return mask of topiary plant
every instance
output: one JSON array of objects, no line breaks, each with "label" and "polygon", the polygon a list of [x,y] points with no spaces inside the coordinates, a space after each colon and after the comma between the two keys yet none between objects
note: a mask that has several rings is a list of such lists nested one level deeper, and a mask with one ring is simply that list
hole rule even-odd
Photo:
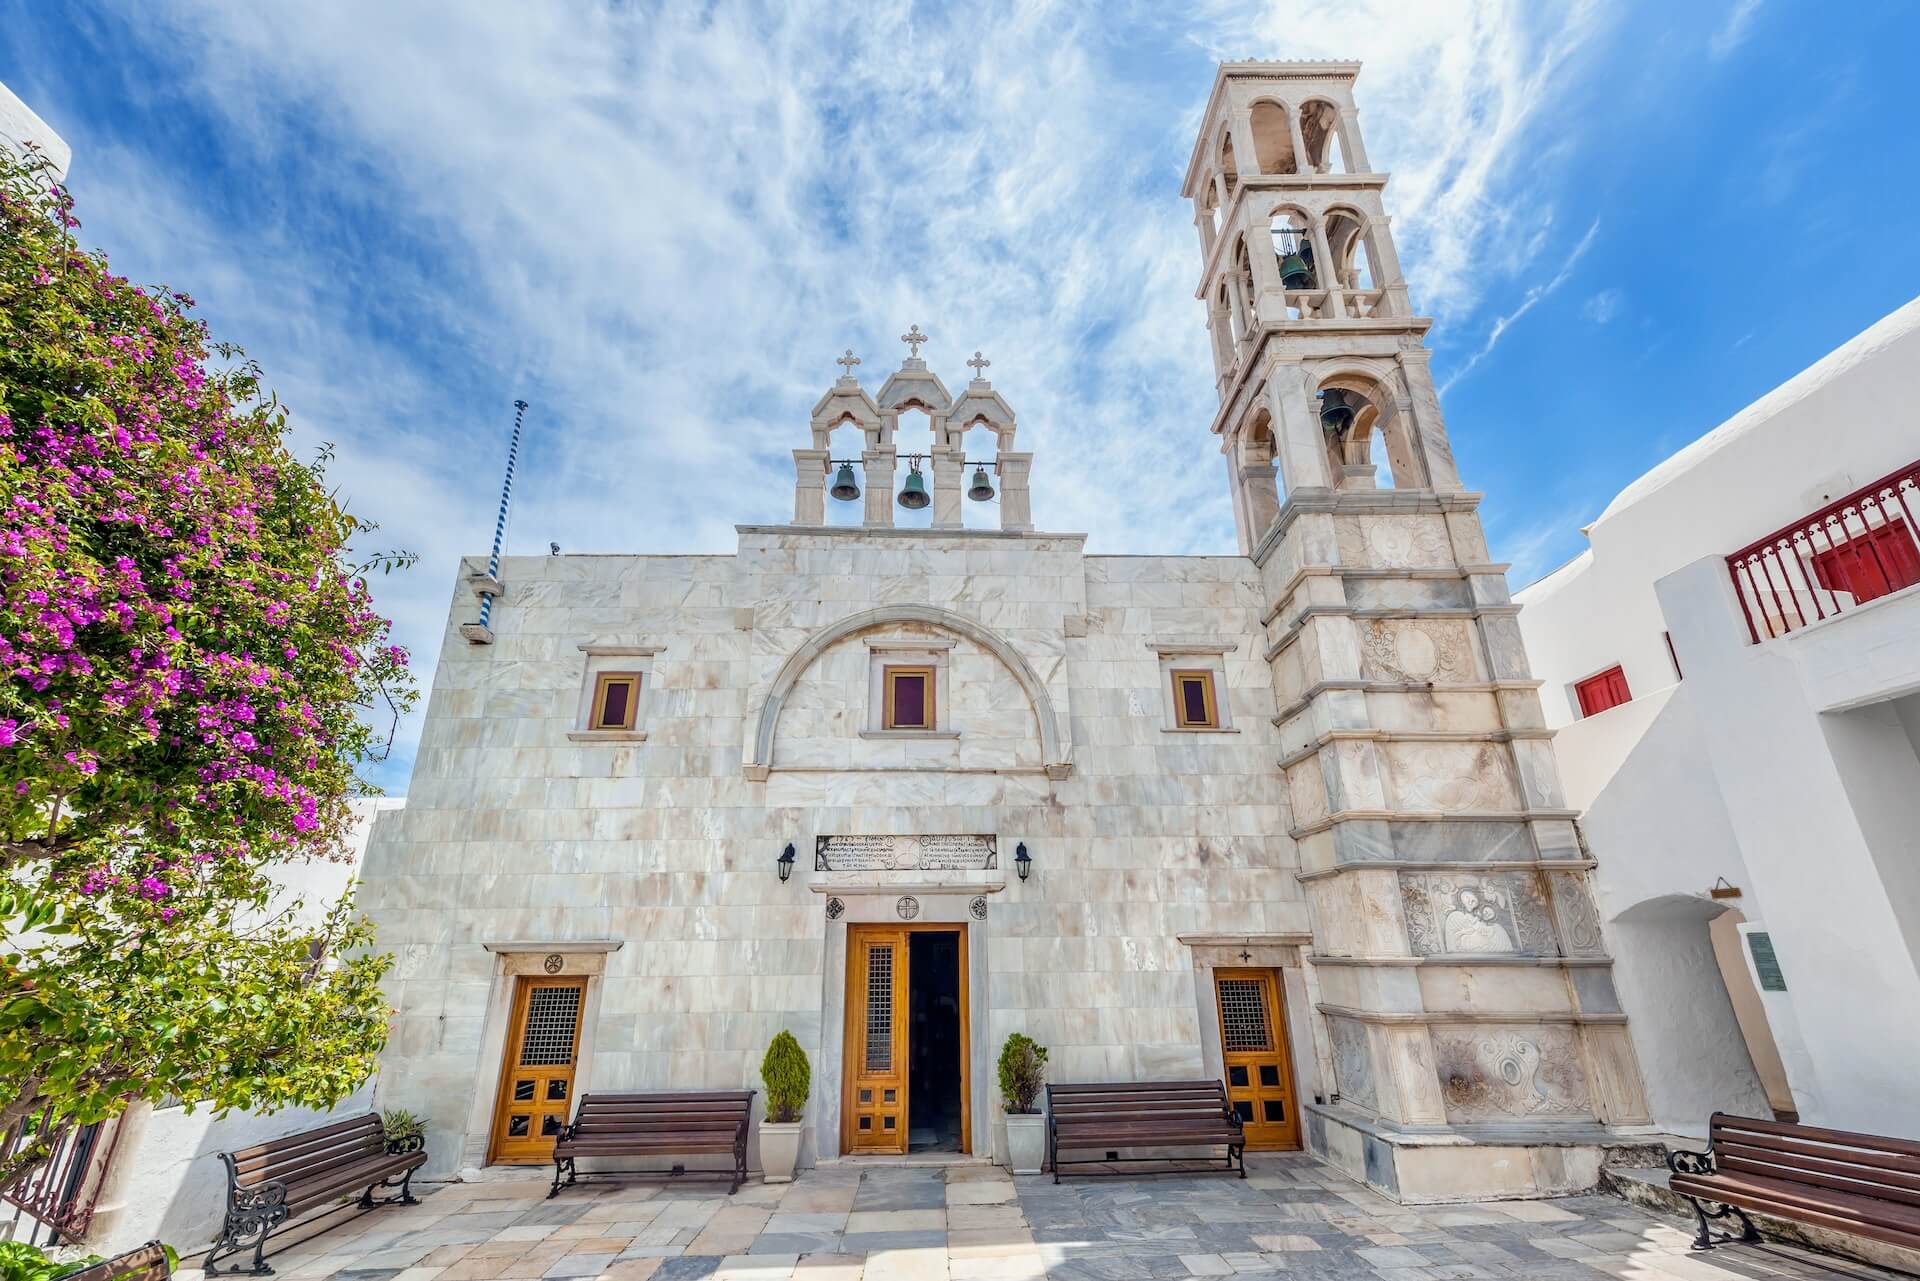
[{"label": "topiary plant", "polygon": [[1047,1049],[1023,1034],[1014,1032],[1007,1038],[998,1061],[999,1082],[1005,1111],[1010,1114],[1032,1114],[1038,1111],[1035,1104],[1044,1082]]},{"label": "topiary plant", "polygon": [[761,1066],[761,1075],[767,1089],[768,1121],[781,1124],[799,1121],[810,1093],[811,1075],[809,1058],[790,1031],[783,1030],[771,1042]]}]

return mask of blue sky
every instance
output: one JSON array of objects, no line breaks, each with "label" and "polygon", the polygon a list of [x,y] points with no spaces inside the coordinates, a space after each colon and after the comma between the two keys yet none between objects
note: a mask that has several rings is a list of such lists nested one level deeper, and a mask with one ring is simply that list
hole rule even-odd
[{"label": "blue sky", "polygon": [[[1178,184],[1218,57],[1353,57],[1370,158],[1395,176],[1385,195],[1417,307],[1436,318],[1434,370],[1466,482],[1486,492],[1489,537],[1518,587],[1580,550],[1580,527],[1637,474],[1920,292],[1920,141],[1910,106],[1920,7],[1902,0],[1716,0],[1551,4],[1512,0],[977,5],[334,3],[14,4],[0,28],[0,77],[71,142],[83,235],[136,279],[166,281],[196,296],[219,336],[243,342],[293,409],[302,447],[334,441],[342,490],[422,566],[377,588],[425,677],[436,653],[458,554],[486,552],[514,396],[533,401],[511,535],[512,550],[731,551],[734,524],[790,518],[793,448],[847,345],[873,388],[905,353],[894,337],[916,322],[934,337],[925,355],[953,388],[980,347],[1036,455],[1033,507],[1041,528],[1088,531],[1092,552],[1227,553],[1235,545],[1222,465],[1207,430],[1215,404],[1197,284],[1198,242]],[[402,792],[416,730],[410,724],[376,781]]]}]

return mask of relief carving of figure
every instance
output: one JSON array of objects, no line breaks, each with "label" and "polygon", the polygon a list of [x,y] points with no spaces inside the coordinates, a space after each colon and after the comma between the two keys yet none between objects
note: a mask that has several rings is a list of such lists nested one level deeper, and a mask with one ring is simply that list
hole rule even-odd
[{"label": "relief carving of figure", "polygon": [[1501,924],[1496,906],[1498,896],[1470,886],[1456,891],[1454,908],[1448,912],[1443,922],[1443,940],[1446,952],[1511,953],[1515,950],[1509,931]]}]

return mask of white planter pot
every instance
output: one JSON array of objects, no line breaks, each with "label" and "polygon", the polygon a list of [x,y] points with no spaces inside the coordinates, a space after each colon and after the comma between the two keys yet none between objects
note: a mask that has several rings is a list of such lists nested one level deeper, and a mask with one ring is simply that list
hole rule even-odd
[{"label": "white planter pot", "polygon": [[760,1151],[765,1183],[791,1183],[801,1144],[804,1121],[781,1123],[762,1121],[760,1128]]},{"label": "white planter pot", "polygon": [[1042,1174],[1046,1153],[1047,1120],[1044,1114],[1008,1114],[1005,1118],[1009,1164],[1013,1174]]}]

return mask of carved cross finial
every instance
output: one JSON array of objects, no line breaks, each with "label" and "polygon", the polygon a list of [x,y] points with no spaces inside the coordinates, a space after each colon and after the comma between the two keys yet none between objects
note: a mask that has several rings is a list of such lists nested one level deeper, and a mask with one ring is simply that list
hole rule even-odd
[{"label": "carved cross finial", "polygon": [[1242,952],[1238,955],[1244,964],[1251,961],[1252,955],[1249,950],[1243,948]]},{"label": "carved cross finial", "polygon": [[852,377],[854,367],[862,363],[860,358],[853,354],[851,348],[847,348],[843,356],[836,358],[835,363],[844,367],[843,377]]},{"label": "carved cross finial", "polygon": [[917,323],[911,326],[908,333],[901,335],[900,340],[908,344],[910,348],[910,358],[918,358],[918,346],[928,341],[928,336],[921,332]]},{"label": "carved cross finial", "polygon": [[968,367],[974,369],[976,379],[984,379],[984,370],[991,364],[990,360],[985,359],[980,351],[976,350],[971,360],[965,362]]}]

